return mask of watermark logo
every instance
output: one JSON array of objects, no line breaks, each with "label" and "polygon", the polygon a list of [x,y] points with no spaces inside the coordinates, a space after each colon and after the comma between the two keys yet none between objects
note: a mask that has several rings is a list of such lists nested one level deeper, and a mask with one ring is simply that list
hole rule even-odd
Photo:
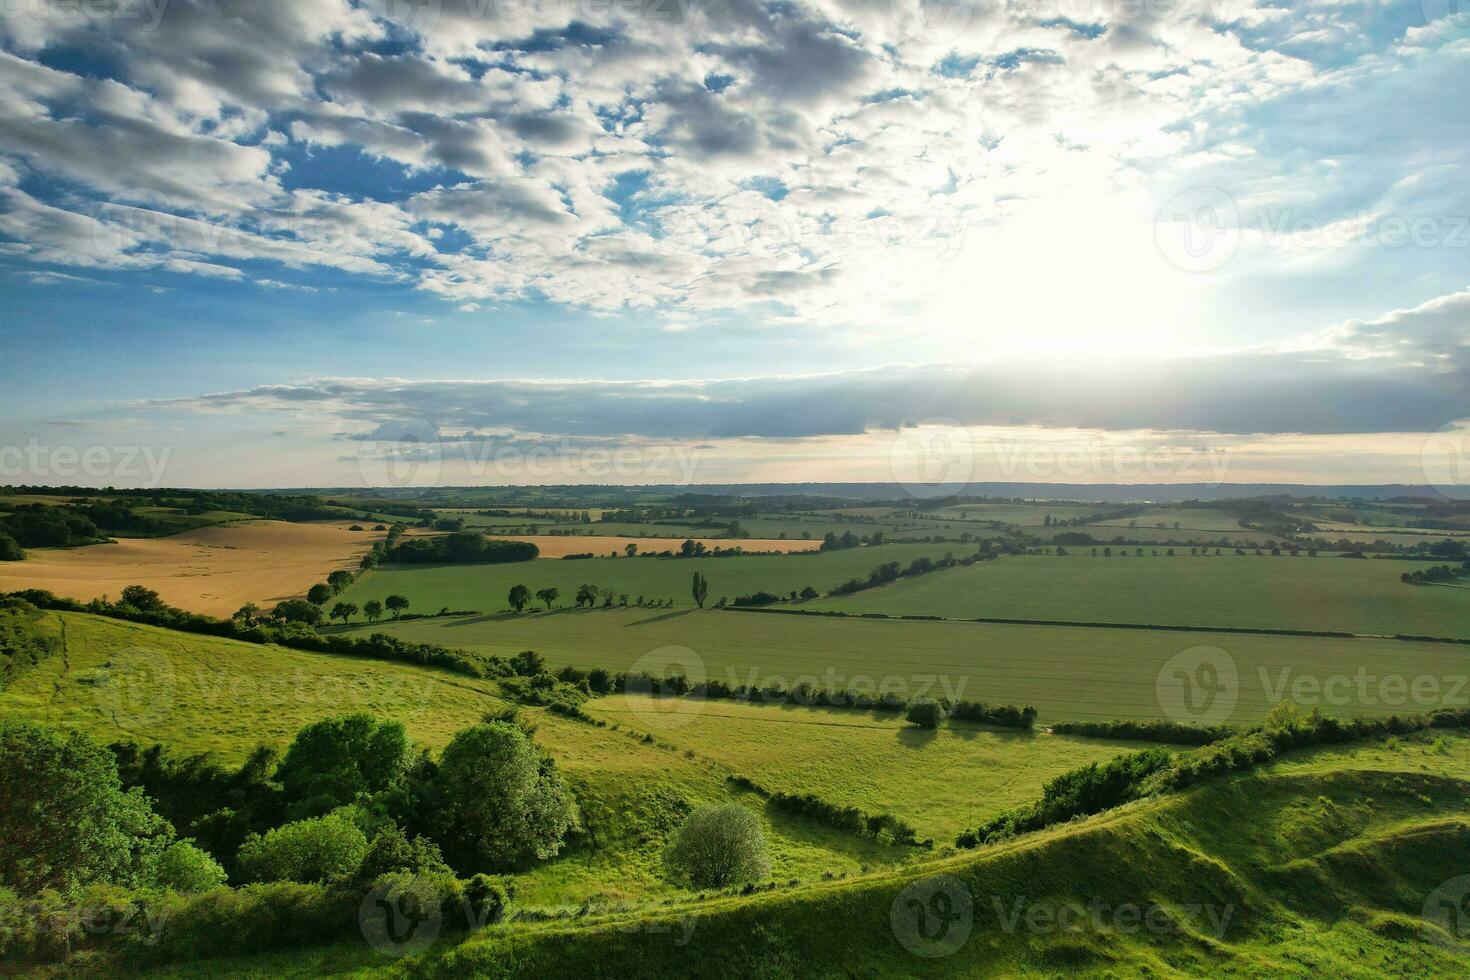
[{"label": "watermark logo", "polygon": [[129,647],[112,654],[97,674],[89,679],[95,703],[121,730],[134,731],[151,728],[165,719],[172,710],[175,700],[177,682],[171,657],[159,650],[139,647]]},{"label": "watermark logo", "polygon": [[397,958],[421,953],[436,941],[442,927],[442,913],[436,887],[429,880],[414,877],[388,879],[374,887],[364,898],[359,908],[358,919],[362,935],[373,949],[386,956]]},{"label": "watermark logo", "polygon": [[1419,0],[1426,24],[1436,33],[1446,40],[1452,41],[1470,37],[1470,0]]},{"label": "watermark logo", "polygon": [[1421,450],[1421,467],[1426,484],[1448,497],[1463,496],[1470,490],[1470,418],[1451,422],[1439,428],[1426,439]]},{"label": "watermark logo", "polygon": [[1447,944],[1462,946],[1470,943],[1470,873],[1452,878],[1442,883],[1431,892],[1424,903],[1423,918],[1428,922],[1442,929],[1447,936]]},{"label": "watermark logo", "polygon": [[1158,903],[1108,902],[1097,895],[1087,902],[1069,901],[1058,904],[1029,901],[1023,897],[1008,901],[995,894],[991,898],[995,914],[1003,933],[1014,934],[1022,931],[1041,936],[1089,931],[1096,933],[1110,932],[1123,935],[1177,935],[1192,929],[1207,930],[1217,939],[1224,939],[1235,910],[1233,904],[1183,903],[1168,909]]},{"label": "watermark logo", "polygon": [[443,13],[441,0],[368,0],[365,6],[370,13],[407,31],[422,35],[432,32],[439,22]]},{"label": "watermark logo", "polygon": [[1239,697],[1240,689],[1238,668],[1232,656],[1221,648],[1213,646],[1195,646],[1177,653],[1166,662],[1156,678],[1157,702],[1167,717],[1174,721],[1187,724],[1216,724],[1224,722],[1232,715]]},{"label": "watermark logo", "polygon": [[943,44],[955,41],[969,29],[976,16],[976,5],[970,0],[890,0],[890,11],[900,37],[910,41]]},{"label": "watermark logo", "polygon": [[1233,198],[1223,190],[1212,186],[1188,189],[1176,195],[1164,204],[1155,221],[1155,242],[1162,256],[1173,265],[1186,272],[1203,273],[1215,271],[1223,267],[1233,258],[1240,242],[1239,211]]},{"label": "watermark logo", "polygon": [[956,419],[945,417],[931,417],[900,427],[889,447],[889,469],[894,482],[911,497],[926,497],[949,492],[947,485],[968,483],[974,471],[975,449],[970,430]]},{"label": "watermark logo", "polygon": [[999,470],[1006,480],[1083,482],[1093,478],[1114,482],[1187,480],[1217,486],[1225,481],[1233,456],[1231,448],[1168,446],[1141,447],[1111,443],[1095,435],[1084,441],[1059,444],[1002,438],[989,441]]},{"label": "watermark logo", "polygon": [[442,446],[438,428],[424,419],[406,419],[382,423],[374,432],[359,442],[356,460],[365,487],[399,487],[433,485],[438,481],[442,468]]},{"label": "watermark logo", "polygon": [[78,481],[84,479],[103,484],[128,483],[143,487],[160,487],[172,452],[172,446],[105,445],[46,445],[33,438],[23,446],[0,446],[0,479],[10,482]]},{"label": "watermark logo", "polygon": [[926,958],[938,958],[951,955],[963,947],[972,932],[974,915],[973,900],[967,885],[955,876],[942,875],[914,882],[903,889],[895,899],[890,910],[890,926],[896,940],[911,954]]},{"label": "watermark logo", "polygon": [[32,19],[57,21],[65,23],[94,25],[108,22],[142,33],[150,33],[158,28],[171,0],[8,0],[0,6],[0,15],[14,16],[23,14]]},{"label": "watermark logo", "polygon": [[[703,711],[705,698],[677,696],[675,685],[686,690],[703,685],[708,680],[704,662],[696,651],[681,645],[666,645],[655,649],[638,658],[630,668],[625,686],[625,700],[632,713],[643,724],[661,729],[676,729],[692,723]],[[671,682],[668,678],[681,678]]]}]

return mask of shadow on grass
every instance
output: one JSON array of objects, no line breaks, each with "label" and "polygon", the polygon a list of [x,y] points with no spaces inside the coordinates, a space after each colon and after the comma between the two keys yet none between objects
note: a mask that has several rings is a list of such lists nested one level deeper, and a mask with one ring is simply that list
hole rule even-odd
[{"label": "shadow on grass", "polygon": [[624,624],[625,628],[657,623],[684,616],[690,614],[694,610],[679,610]]}]

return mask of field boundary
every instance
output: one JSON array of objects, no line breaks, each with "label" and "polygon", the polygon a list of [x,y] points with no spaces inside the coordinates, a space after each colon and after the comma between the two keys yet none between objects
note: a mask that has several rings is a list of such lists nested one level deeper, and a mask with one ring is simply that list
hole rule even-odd
[{"label": "field boundary", "polygon": [[1342,631],[1298,630],[1282,628],[1202,626],[1175,624],[1156,624],[983,617],[950,618],[935,615],[871,613],[853,613],[837,610],[780,609],[726,606],[724,612],[753,613],[835,618],[964,623],[1163,631],[1355,639],[1389,639],[1406,641],[1470,645],[1470,638],[1439,637],[1404,634],[1365,634]]}]

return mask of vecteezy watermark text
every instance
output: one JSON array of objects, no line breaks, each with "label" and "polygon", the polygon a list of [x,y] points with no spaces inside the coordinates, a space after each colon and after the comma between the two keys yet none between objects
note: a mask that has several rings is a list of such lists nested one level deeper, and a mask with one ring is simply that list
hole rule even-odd
[{"label": "vecteezy watermark text", "polygon": [[23,446],[0,446],[0,478],[21,482],[57,480],[68,481],[82,479],[111,482],[128,482],[147,487],[160,486],[173,446],[115,445],[111,446],[97,445],[82,447],[71,445],[46,445],[33,438]]}]

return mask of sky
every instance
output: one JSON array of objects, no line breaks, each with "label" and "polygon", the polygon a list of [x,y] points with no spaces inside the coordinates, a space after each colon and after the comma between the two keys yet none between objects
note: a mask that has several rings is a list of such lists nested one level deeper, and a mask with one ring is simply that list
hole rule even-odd
[{"label": "sky", "polygon": [[1463,492],[1470,482],[1470,21],[1454,1],[1257,3],[1250,0],[823,0],[15,0],[0,12],[0,484],[232,486],[893,481],[910,488],[957,481],[1407,483]]}]

